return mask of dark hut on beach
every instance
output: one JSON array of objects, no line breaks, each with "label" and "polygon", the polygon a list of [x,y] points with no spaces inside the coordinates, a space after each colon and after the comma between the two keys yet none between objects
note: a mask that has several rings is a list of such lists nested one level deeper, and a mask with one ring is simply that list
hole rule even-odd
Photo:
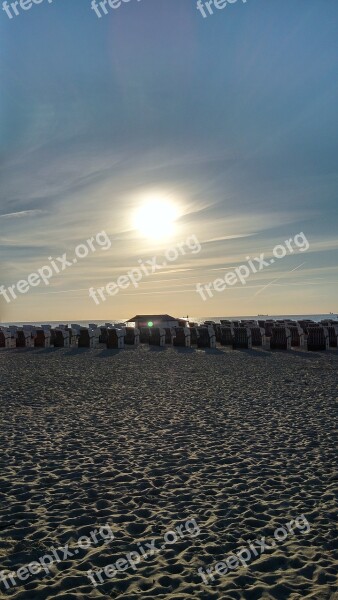
[{"label": "dark hut on beach", "polygon": [[127,321],[127,323],[134,323],[136,328],[150,327],[171,328],[178,327],[182,321],[167,314],[162,314],[160,315],[137,315]]}]

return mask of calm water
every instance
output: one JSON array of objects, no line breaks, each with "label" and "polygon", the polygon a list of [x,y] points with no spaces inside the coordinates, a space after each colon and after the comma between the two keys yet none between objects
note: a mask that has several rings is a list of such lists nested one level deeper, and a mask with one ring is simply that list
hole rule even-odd
[{"label": "calm water", "polygon": [[[291,318],[292,320],[296,320],[306,318],[318,322],[324,319],[331,318],[338,318],[336,314],[332,315],[324,314],[320,314],[316,315],[272,315],[266,316],[248,315],[240,316],[236,315],[232,316],[220,316],[222,317],[209,316],[201,317],[189,316],[189,321],[202,322],[207,320],[211,320],[218,322],[222,319],[246,319],[269,318],[278,319]],[[126,319],[114,320],[107,318],[105,321],[98,321],[94,320],[59,322],[61,321],[44,321],[43,324],[48,324],[52,326],[56,326],[60,324],[70,324],[73,322],[83,326],[88,326],[89,323],[94,323],[97,325],[104,325],[107,321],[113,324],[126,321]],[[18,325],[29,324],[38,326],[42,324],[41,322],[18,322],[14,323],[6,322],[0,324],[5,325]]]}]

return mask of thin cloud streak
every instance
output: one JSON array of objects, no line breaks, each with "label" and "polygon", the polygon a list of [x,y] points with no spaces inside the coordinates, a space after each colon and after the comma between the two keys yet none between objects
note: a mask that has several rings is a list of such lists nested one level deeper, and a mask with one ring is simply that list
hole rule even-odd
[{"label": "thin cloud streak", "polygon": [[43,213],[46,212],[40,209],[36,209],[34,210],[29,210],[21,211],[0,215],[0,219],[7,219],[16,218],[31,217],[36,216]]}]

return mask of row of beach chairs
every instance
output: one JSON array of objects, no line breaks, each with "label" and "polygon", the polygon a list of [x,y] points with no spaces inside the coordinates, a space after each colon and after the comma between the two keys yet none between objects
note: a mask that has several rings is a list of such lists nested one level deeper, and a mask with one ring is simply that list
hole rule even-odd
[{"label": "row of beach chairs", "polygon": [[207,321],[206,324],[213,326],[215,333],[217,342],[224,346],[232,346],[234,349],[239,348],[244,348],[261,347],[265,349],[280,350],[288,350],[292,348],[297,348],[310,351],[315,351],[328,350],[332,348],[338,349],[338,322],[332,321],[326,321],[322,323],[316,323],[310,320],[302,321],[257,321],[253,320],[237,321],[221,320],[220,324]]},{"label": "row of beach chairs", "polygon": [[194,345],[200,348],[216,348],[216,337],[213,328],[205,326],[193,328],[184,327],[168,328],[162,328],[154,327],[137,329],[120,324],[114,325],[108,323],[98,328],[96,324],[89,324],[89,328],[74,324],[69,327],[65,325],[60,325],[55,328],[45,324],[40,327],[31,326],[0,328],[0,347],[7,348],[31,348],[35,347],[42,348],[56,347],[71,348],[97,348],[104,343],[108,349],[123,349],[126,345],[136,347],[141,343],[162,347],[169,344],[175,347],[190,347]]},{"label": "row of beach chairs", "polygon": [[126,346],[138,347],[139,343],[162,347],[169,345],[179,347],[216,348],[216,343],[236,349],[250,349],[254,347],[275,350],[288,350],[295,348],[311,351],[320,351],[332,348],[338,349],[338,322],[328,321],[319,324],[311,321],[257,321],[253,320],[237,321],[222,320],[219,324],[209,321],[201,325],[193,324],[189,327],[162,328],[156,327],[132,328],[122,323],[113,325],[109,323],[98,327],[95,323],[85,327],[75,324],[63,325],[53,328],[49,325],[38,327],[27,325],[20,327],[0,327],[0,348],[47,348],[52,347],[75,348],[97,348],[103,344],[109,349],[122,349]]}]

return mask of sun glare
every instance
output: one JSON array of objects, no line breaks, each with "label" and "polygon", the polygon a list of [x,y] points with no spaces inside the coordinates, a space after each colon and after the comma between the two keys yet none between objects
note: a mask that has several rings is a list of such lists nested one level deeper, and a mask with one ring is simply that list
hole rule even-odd
[{"label": "sun glare", "polygon": [[172,236],[175,232],[175,222],[178,216],[176,205],[168,201],[160,199],[153,199],[144,203],[136,212],[134,221],[134,225],[144,237],[156,239]]}]

